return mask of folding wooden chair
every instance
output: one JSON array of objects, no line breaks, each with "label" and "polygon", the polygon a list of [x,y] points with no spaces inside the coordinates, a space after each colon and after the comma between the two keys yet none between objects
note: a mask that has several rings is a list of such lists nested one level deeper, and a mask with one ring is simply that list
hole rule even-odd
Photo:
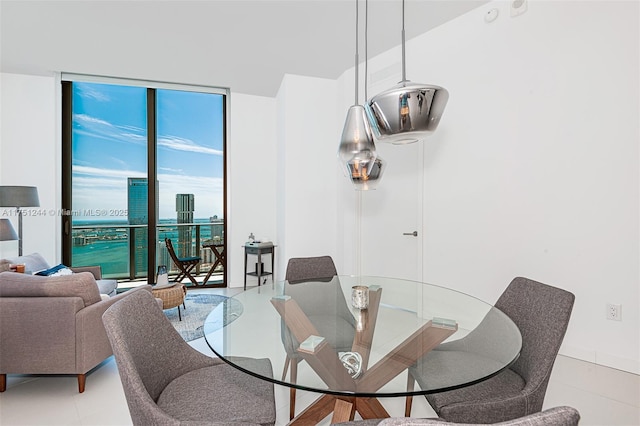
[{"label": "folding wooden chair", "polygon": [[187,278],[195,285],[197,286],[198,284],[194,277],[190,274],[194,267],[201,261],[201,258],[197,256],[187,257],[178,257],[174,250],[171,239],[165,237],[165,243],[169,253],[174,263],[178,268],[180,272],[176,279],[176,282],[181,282],[182,279]]}]

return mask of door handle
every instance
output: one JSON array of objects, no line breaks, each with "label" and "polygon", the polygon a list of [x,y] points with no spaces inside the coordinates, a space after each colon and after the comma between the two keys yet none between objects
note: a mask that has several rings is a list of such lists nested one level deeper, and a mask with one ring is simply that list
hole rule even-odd
[{"label": "door handle", "polygon": [[412,236],[416,237],[418,236],[418,232],[416,231],[412,231],[414,232],[404,233],[402,234],[408,236]]}]

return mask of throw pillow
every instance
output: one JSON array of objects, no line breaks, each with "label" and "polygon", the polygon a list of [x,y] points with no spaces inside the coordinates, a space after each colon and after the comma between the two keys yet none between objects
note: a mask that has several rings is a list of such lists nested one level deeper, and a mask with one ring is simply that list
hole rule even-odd
[{"label": "throw pillow", "polygon": [[1,259],[0,262],[0,272],[10,271],[10,261],[5,259]]},{"label": "throw pillow", "polygon": [[74,272],[66,266],[62,264],[60,264],[51,268],[37,272],[36,271],[35,275],[44,276],[57,276],[70,275]]}]

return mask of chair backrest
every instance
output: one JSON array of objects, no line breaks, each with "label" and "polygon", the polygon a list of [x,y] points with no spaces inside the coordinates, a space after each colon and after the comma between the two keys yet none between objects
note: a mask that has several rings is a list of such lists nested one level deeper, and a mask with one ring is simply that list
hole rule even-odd
[{"label": "chair backrest", "polygon": [[291,284],[293,284],[310,280],[321,281],[331,281],[332,278],[338,274],[334,262],[330,256],[320,256],[318,257],[292,258],[288,261],[285,278]]},{"label": "chair backrest", "polygon": [[171,239],[167,238],[165,238],[165,243],[169,254],[172,259],[176,265],[180,265],[180,260],[179,260],[177,255],[175,252]]},{"label": "chair backrest", "polygon": [[[574,408],[566,406],[559,406],[539,412],[515,419],[498,423],[493,423],[494,426],[576,426],[579,424],[580,416],[579,412]],[[478,426],[474,424],[445,422],[444,420],[434,419],[389,418],[381,421],[378,425],[381,426],[433,426],[437,425],[446,426]],[[358,426],[358,421],[344,423],[348,425]]]},{"label": "chair backrest", "polygon": [[526,382],[524,393],[530,393],[529,402],[538,412],[542,407],[544,396],[555,360],[567,329],[575,298],[571,292],[517,276],[509,285],[494,305],[511,318],[518,327],[522,335],[522,347],[519,358],[510,368],[521,376]]},{"label": "chair backrest", "polygon": [[[318,256],[320,257],[291,258],[288,262],[285,278],[288,282],[285,286],[285,293],[293,297],[306,315],[311,317],[311,321],[317,328],[323,320],[323,316],[331,317],[341,317],[355,330],[355,320],[349,309],[337,277],[337,271],[331,256]],[[281,335],[284,346],[290,357],[297,357],[297,341],[282,321]],[[331,333],[325,330],[328,334],[324,336],[333,346],[338,339],[334,334],[339,333],[349,333],[353,330],[335,330]],[[322,291],[317,291],[318,286],[322,286]],[[347,350],[351,347],[345,349],[341,347],[340,350]],[[351,341],[353,338],[353,333],[351,333]]]},{"label": "chair backrest", "polygon": [[202,355],[189,346],[182,338],[163,313],[152,294],[147,291],[136,291],[111,306],[103,315],[103,322],[113,350],[129,408],[134,422],[150,422],[166,424],[171,418],[158,418],[157,408],[155,402],[162,391],[171,381],[191,370],[193,365]]}]

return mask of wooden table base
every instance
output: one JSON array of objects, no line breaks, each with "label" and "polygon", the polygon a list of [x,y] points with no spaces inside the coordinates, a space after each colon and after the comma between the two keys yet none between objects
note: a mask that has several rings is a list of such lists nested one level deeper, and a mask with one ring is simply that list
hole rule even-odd
[{"label": "wooden table base", "polygon": [[323,395],[292,420],[288,425],[295,426],[311,426],[317,424],[332,413],[331,424],[341,423],[354,420],[357,411],[363,419],[377,419],[390,417],[390,415],[376,398],[342,397],[331,395]]},{"label": "wooden table base", "polygon": [[[337,353],[319,333],[294,299],[288,296],[272,298],[271,302],[299,343],[298,352],[301,356],[330,389],[371,395],[379,391],[383,386],[403,372],[420,358],[442,342],[457,330],[457,324],[439,325],[429,320],[372,366],[368,366],[369,358],[381,295],[381,287],[369,292],[369,308],[362,318],[364,323],[362,330],[356,330],[352,351],[357,352],[362,356],[362,375],[356,379],[352,378],[344,367]],[[356,411],[364,419],[389,418],[389,414],[376,398],[324,395],[318,399],[289,423],[291,425],[315,425],[333,411],[332,424],[353,420]]]}]

